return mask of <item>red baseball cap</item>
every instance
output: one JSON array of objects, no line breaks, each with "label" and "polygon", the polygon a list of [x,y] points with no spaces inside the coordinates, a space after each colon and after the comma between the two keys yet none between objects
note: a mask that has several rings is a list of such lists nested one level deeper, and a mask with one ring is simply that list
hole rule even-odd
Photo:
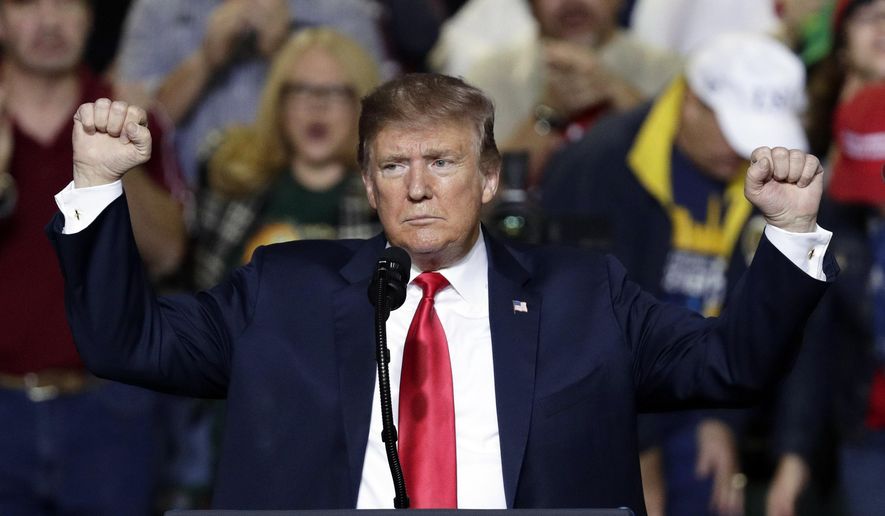
[{"label": "red baseball cap", "polygon": [[845,202],[859,202],[879,205],[885,203],[885,181],[883,181],[883,164],[885,164],[885,83],[864,88],[849,100],[838,106],[834,122],[834,131],[838,153],[833,169],[833,176],[829,186],[830,195],[837,200]]}]

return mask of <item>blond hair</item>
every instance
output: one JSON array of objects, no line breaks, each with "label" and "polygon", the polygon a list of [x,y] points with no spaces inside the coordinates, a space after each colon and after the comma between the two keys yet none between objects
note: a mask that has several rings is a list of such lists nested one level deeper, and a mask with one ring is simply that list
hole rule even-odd
[{"label": "blond hair", "polygon": [[[350,84],[360,99],[367,94],[380,83],[378,67],[373,58],[357,43],[345,35],[325,27],[315,27],[301,30],[292,36],[279,51],[272,64],[260,100],[255,123],[247,126],[234,126],[227,130],[220,144],[208,161],[208,180],[211,188],[224,194],[236,196],[254,193],[272,182],[278,173],[289,164],[293,150],[286,140],[283,126],[281,102],[284,87],[293,67],[307,51],[315,49],[323,50],[332,56],[344,70]],[[355,162],[355,150],[350,159]]]}]

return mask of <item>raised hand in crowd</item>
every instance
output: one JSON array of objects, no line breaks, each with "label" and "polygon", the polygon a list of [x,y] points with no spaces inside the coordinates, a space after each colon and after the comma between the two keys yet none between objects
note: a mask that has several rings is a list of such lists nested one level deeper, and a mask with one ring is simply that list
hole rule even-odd
[{"label": "raised hand in crowd", "polygon": [[258,51],[264,56],[270,58],[280,47],[284,42],[289,34],[291,19],[288,2],[284,0],[254,0],[248,12],[248,19],[252,28],[256,34],[256,42]]},{"label": "raised hand in crowd", "polygon": [[277,50],[289,34],[290,16],[287,0],[233,0],[222,3],[210,16],[203,44],[203,51],[210,69],[217,70],[227,64],[232,57],[237,55],[237,45],[252,44],[264,56],[269,57]]},{"label": "raised hand in crowd", "polygon": [[203,41],[202,50],[207,65],[212,71],[223,67],[235,54],[234,50],[255,28],[251,20],[253,7],[250,2],[238,0],[224,2],[210,14]]},{"label": "raised hand in crowd", "polygon": [[592,106],[605,102],[609,103],[618,110],[628,109],[639,104],[644,98],[642,94],[619,75],[610,71],[602,60],[595,48],[564,40],[551,40],[544,41],[544,56],[547,76],[546,87],[546,102],[562,116],[569,118]]},{"label": "raised hand in crowd", "polygon": [[[239,55],[238,49],[240,45],[255,45],[261,53],[271,52],[277,48],[287,33],[279,34],[281,24],[288,28],[289,20],[284,0],[226,0],[209,15],[202,43],[165,78],[157,89],[156,97],[173,123],[180,124],[199,102],[204,91],[218,71],[226,67],[235,56]],[[120,88],[130,100],[150,101],[150,96],[131,96],[129,92],[142,90],[140,86],[127,83]]]}]

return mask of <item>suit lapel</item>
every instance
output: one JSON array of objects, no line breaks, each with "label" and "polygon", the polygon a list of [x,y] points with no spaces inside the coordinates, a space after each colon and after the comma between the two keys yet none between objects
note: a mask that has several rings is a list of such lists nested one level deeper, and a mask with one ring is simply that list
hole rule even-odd
[{"label": "suit lapel", "polygon": [[[526,285],[530,279],[530,275],[514,256],[519,254],[494,241],[486,232],[486,243],[489,259],[489,319],[492,342],[497,410],[506,501],[508,509],[513,507],[530,426],[533,402],[541,304],[541,296],[529,291]],[[525,302],[525,311],[514,306],[514,302]]]},{"label": "suit lapel", "polygon": [[383,235],[377,235],[359,248],[350,261],[341,270],[341,274],[349,283],[335,294],[334,320],[335,328],[335,349],[338,367],[339,384],[352,490],[352,506],[356,506],[370,424],[376,373],[374,330],[374,310],[369,301],[367,292],[377,258],[384,249],[385,241]]}]

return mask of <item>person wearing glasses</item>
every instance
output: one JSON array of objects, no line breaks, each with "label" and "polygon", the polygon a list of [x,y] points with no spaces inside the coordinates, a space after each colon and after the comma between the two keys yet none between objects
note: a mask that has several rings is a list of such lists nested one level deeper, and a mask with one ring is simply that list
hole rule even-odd
[{"label": "person wearing glasses", "polygon": [[355,160],[359,100],[379,83],[379,72],[373,58],[350,38],[328,28],[310,28],[299,32],[286,43],[274,60],[254,124],[232,128],[224,134],[204,166],[198,198],[194,268],[194,284],[199,289],[216,284],[230,270],[249,261],[253,250],[260,245],[291,240],[365,237],[374,234],[379,227],[365,197]]}]

